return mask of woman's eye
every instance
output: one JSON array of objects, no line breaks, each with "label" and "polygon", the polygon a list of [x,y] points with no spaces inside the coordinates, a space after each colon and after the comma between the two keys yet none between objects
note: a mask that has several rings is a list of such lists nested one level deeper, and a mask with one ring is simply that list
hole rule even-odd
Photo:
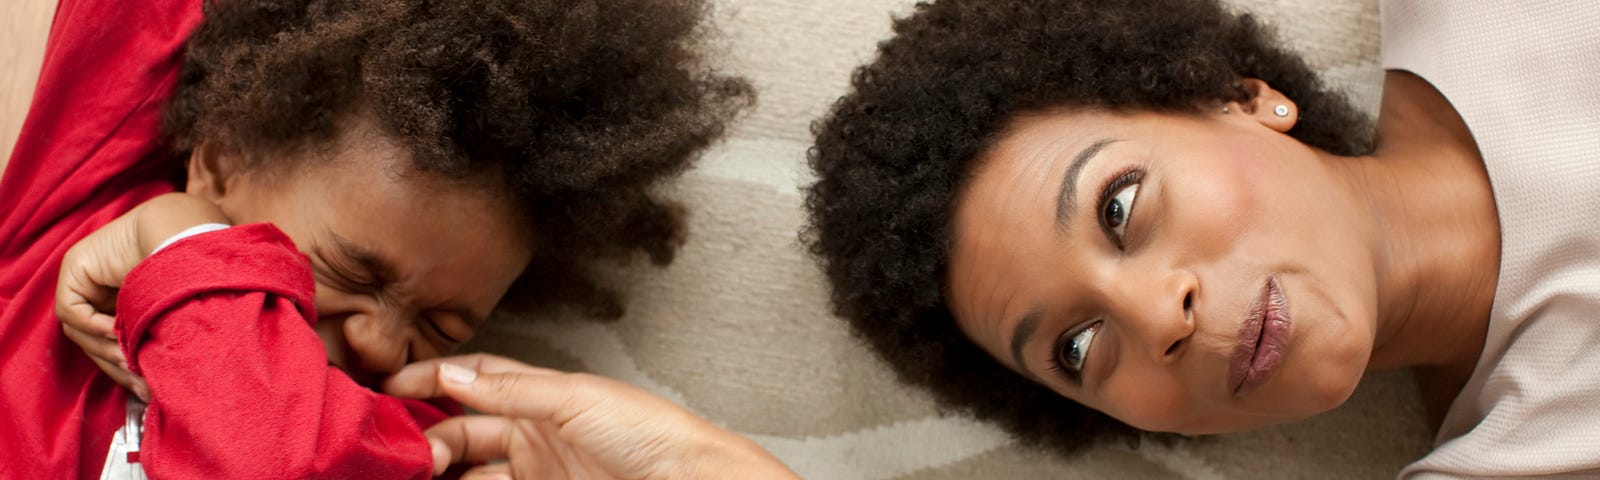
[{"label": "woman's eye", "polygon": [[1094,338],[1101,324],[1097,321],[1096,323],[1073,335],[1063,343],[1058,354],[1058,359],[1062,367],[1072,372],[1082,372],[1085,361]]},{"label": "woman's eye", "polygon": [[1131,208],[1139,190],[1139,183],[1128,183],[1115,190],[1102,207],[1102,223],[1114,237],[1119,246],[1124,236],[1128,221],[1131,215]]}]

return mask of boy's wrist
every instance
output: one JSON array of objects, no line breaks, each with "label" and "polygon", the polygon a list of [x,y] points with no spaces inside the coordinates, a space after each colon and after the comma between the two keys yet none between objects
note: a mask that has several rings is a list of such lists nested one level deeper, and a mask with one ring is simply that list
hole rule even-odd
[{"label": "boy's wrist", "polygon": [[141,258],[148,257],[161,247],[184,236],[192,235],[224,228],[232,224],[217,206],[201,198],[181,193],[172,193],[157,197],[141,205],[134,226],[136,240]]},{"label": "boy's wrist", "polygon": [[169,237],[154,248],[150,253],[153,254],[180,240],[193,236],[225,229],[232,226],[220,223],[206,223],[190,227]]}]

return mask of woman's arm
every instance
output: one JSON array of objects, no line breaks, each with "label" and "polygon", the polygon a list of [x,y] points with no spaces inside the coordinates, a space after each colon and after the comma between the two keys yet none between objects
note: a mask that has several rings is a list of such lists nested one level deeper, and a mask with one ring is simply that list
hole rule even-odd
[{"label": "woman's arm", "polygon": [[46,42],[57,0],[11,0],[0,4],[0,18],[6,19],[7,28],[0,29],[0,63],[4,63],[8,68],[0,70],[0,172],[4,171],[23,121],[26,116],[43,61]]}]

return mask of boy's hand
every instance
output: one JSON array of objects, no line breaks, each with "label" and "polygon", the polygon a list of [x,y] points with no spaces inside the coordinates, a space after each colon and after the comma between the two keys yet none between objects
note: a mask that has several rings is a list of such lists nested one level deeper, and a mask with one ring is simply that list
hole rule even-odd
[{"label": "boy's hand", "polygon": [[114,330],[114,320],[117,292],[128,272],[165,240],[192,226],[208,223],[230,223],[217,207],[198,197],[174,192],[151,199],[87,236],[68,250],[64,257],[58,282],[55,310],[66,336],[81,347],[90,358],[117,383],[129,389],[147,403],[152,397],[143,379],[132,374],[117,342]]}]

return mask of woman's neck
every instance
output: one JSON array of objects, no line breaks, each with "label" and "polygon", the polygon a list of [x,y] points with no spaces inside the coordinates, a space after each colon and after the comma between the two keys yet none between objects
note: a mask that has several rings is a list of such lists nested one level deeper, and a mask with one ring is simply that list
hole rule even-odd
[{"label": "woman's neck", "polygon": [[1449,102],[1424,80],[1405,72],[1388,72],[1378,126],[1377,147],[1372,156],[1348,163],[1351,177],[1373,215],[1374,244],[1378,262],[1378,326],[1368,370],[1416,367],[1437,386],[1450,387],[1446,402],[1469,377],[1482,350],[1498,278],[1500,243],[1499,222],[1489,179],[1470,131]]}]

